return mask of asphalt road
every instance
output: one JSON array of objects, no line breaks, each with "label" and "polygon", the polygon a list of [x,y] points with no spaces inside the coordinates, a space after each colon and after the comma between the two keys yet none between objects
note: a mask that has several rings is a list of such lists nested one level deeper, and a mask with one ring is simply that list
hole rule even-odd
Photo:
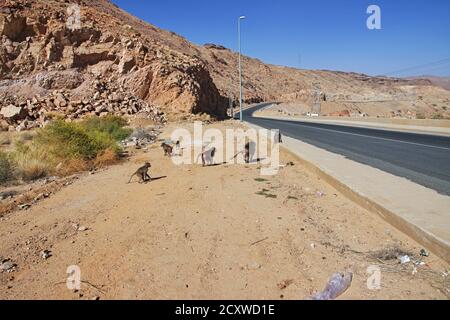
[{"label": "asphalt road", "polygon": [[335,153],[340,154],[352,160],[377,168],[395,175],[403,177],[428,188],[433,189],[442,194],[450,196],[450,137],[401,132],[367,128],[305,122],[269,119],[258,118],[252,116],[253,112],[268,105],[262,104],[243,111],[243,117],[245,121],[269,129],[279,129],[283,136],[287,136]]}]

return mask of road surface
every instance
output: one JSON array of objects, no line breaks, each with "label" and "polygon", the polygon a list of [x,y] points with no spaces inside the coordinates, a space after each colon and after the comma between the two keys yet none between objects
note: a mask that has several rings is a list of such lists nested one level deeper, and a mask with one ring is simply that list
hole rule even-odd
[{"label": "road surface", "polygon": [[336,125],[262,118],[253,117],[253,112],[268,105],[262,104],[243,111],[244,121],[269,129],[279,129],[283,135],[294,138],[334,153],[340,154],[350,159],[410,180],[445,195],[450,195],[450,137],[439,136],[374,129]]}]

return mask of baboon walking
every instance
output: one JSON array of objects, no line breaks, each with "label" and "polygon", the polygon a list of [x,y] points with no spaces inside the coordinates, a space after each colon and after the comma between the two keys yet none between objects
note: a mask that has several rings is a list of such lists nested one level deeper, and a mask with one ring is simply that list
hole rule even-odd
[{"label": "baboon walking", "polygon": [[279,130],[278,129],[277,142],[278,143],[283,143],[281,131]]},{"label": "baboon walking", "polygon": [[245,163],[249,164],[248,163],[250,162],[254,152],[255,151],[254,144],[253,142],[247,142],[245,145],[244,150],[237,153],[231,160],[232,160],[236,159],[239,154],[243,154],[244,156]]},{"label": "baboon walking", "polygon": [[128,183],[130,183],[132,179],[134,176],[138,176],[139,178],[139,183],[148,182],[146,181],[150,181],[153,179],[149,176],[148,172],[151,165],[149,162],[146,162],[143,166],[138,169],[137,170],[136,172],[132,174]]},{"label": "baboon walking", "polygon": [[173,147],[165,143],[162,143],[161,146],[163,148],[164,152],[164,156],[168,156],[171,157],[173,153]]},{"label": "baboon walking", "polygon": [[206,151],[203,150],[201,154],[197,157],[197,163],[200,156],[202,160],[202,166],[205,167],[206,165],[210,165],[214,164],[214,157],[216,152],[216,148],[214,147]]}]

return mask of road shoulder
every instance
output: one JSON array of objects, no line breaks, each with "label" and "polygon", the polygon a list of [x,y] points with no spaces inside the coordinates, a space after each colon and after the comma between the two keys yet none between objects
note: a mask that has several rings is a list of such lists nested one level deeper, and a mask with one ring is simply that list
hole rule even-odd
[{"label": "road shoulder", "polygon": [[[436,191],[423,187],[408,180],[353,161],[341,156],[316,147],[293,138],[283,137],[283,147],[301,159],[305,165],[320,175],[341,192],[351,199],[367,209],[378,214],[385,220],[423,245],[446,261],[450,261],[450,211],[450,197],[440,195]],[[249,127],[258,128],[258,126],[248,123]]]}]

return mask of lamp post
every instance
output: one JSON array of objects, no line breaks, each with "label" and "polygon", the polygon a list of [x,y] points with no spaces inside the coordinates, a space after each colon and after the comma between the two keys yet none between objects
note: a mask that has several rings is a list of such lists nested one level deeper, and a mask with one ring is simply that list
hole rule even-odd
[{"label": "lamp post", "polygon": [[240,93],[239,97],[240,111],[240,119],[241,123],[243,121],[242,112],[242,74],[241,55],[241,20],[245,19],[247,17],[243,16],[240,16],[238,20],[238,36],[239,56],[239,85]]}]

